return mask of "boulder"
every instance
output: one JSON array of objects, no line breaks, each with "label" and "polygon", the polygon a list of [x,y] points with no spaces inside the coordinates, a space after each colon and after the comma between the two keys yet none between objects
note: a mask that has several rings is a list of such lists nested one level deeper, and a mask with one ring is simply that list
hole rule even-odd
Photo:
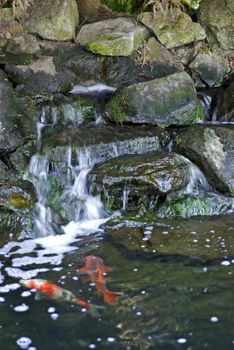
[{"label": "boulder", "polygon": [[70,40],[75,38],[75,31],[78,24],[79,17],[78,12],[77,4],[75,0],[39,0],[41,1],[36,1],[34,6],[32,7],[32,11],[28,19],[25,24],[28,31],[33,34],[36,34],[45,39],[63,41]]},{"label": "boulder", "polygon": [[127,122],[142,124],[158,125],[163,127],[171,125],[188,125],[200,120],[202,117],[202,113],[200,105],[198,104],[195,87],[193,81],[187,73],[182,72],[180,73],[176,73],[163,78],[153,80],[146,82],[133,85],[119,89],[116,94],[108,103],[106,107],[105,114],[107,118],[120,123]]},{"label": "boulder", "polygon": [[173,15],[168,14],[158,13],[155,15],[151,12],[145,12],[141,13],[138,17],[139,21],[152,30],[160,42],[167,48],[172,48],[177,47],[188,44],[192,42],[202,40],[206,38],[206,34],[204,30],[199,23],[193,22],[191,18],[185,13],[180,11],[178,12],[174,11]]},{"label": "boulder", "polygon": [[95,53],[98,53],[105,56],[128,56],[132,54],[132,52],[136,50],[149,35],[148,30],[143,26],[137,23],[134,19],[128,18],[122,18],[120,17],[115,19],[111,19],[94,23],[85,25],[83,26],[78,34],[76,41],[86,48],[88,50]]},{"label": "boulder", "polygon": [[27,33],[23,33],[15,36],[10,39],[6,47],[6,52],[11,53],[17,55],[24,54],[35,55],[39,55],[40,53],[40,47],[35,36],[32,35]]},{"label": "boulder", "polygon": [[198,76],[199,80],[197,84],[198,87],[201,87],[205,85],[209,87],[216,87],[221,86],[225,78],[230,71],[230,67],[227,59],[214,53],[210,52],[208,53],[199,53],[192,62],[189,66],[193,73]]},{"label": "boulder", "polygon": [[205,174],[210,182],[214,187],[216,189],[226,194],[234,196],[234,125],[223,125],[225,126],[217,125],[210,126],[202,125],[194,125],[183,131],[175,137],[174,144],[177,151],[185,156],[198,165]]},{"label": "boulder", "polygon": [[233,20],[234,12],[234,4],[233,0],[207,0],[201,2],[200,7],[200,12],[199,19],[203,26],[206,30],[209,43],[212,47],[219,47],[225,50],[234,50],[234,24]]},{"label": "boulder", "polygon": [[107,207],[117,210],[123,209],[126,210],[139,209],[141,206],[144,211],[151,209],[156,205],[158,196],[164,196],[170,192],[179,190],[183,188],[187,185],[188,174],[191,164],[187,159],[182,156],[175,153],[166,153],[154,153],[138,155],[132,155],[116,158],[96,167],[89,173],[88,177],[91,193],[96,195],[99,194]]},{"label": "boulder", "polygon": [[5,70],[8,75],[13,82],[17,85],[17,90],[31,95],[38,94],[60,92],[69,91],[76,78],[75,74],[69,70],[61,66],[56,66],[53,60],[53,57],[48,56],[44,56],[39,59],[28,65],[11,65],[9,64],[5,66]]}]

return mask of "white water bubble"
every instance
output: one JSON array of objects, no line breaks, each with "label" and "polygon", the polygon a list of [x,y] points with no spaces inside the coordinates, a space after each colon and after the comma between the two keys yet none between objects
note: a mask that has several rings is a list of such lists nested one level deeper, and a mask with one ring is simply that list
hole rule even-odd
[{"label": "white water bubble", "polygon": [[55,313],[51,313],[51,315],[50,315],[53,320],[57,320],[59,316],[59,314]]},{"label": "white water bubble", "polygon": [[211,322],[213,323],[217,323],[219,320],[220,319],[216,316],[212,316],[210,319]]},{"label": "white water bubble", "polygon": [[136,268],[133,269],[134,272],[138,272],[138,269]]},{"label": "white water bubble", "polygon": [[177,343],[181,344],[185,344],[187,341],[187,339],[185,338],[179,338],[178,340],[177,338]]},{"label": "white water bubble", "polygon": [[22,349],[28,349],[30,345],[32,342],[32,340],[30,338],[26,337],[22,337],[20,338],[19,338],[16,342],[18,346]]},{"label": "white water bubble", "polygon": [[107,341],[111,343],[115,341],[115,338],[113,337],[109,337],[108,336]]},{"label": "white water bubble", "polygon": [[32,295],[33,294],[29,291],[25,291],[21,293],[21,296],[25,298],[26,297],[28,297]]},{"label": "white water bubble", "polygon": [[48,309],[48,313],[53,313],[57,310],[53,307],[49,307]]},{"label": "white water bubble", "polygon": [[162,234],[166,235],[170,232],[167,231],[162,231]]},{"label": "white water bubble", "polygon": [[25,312],[29,310],[29,306],[23,303],[23,304],[15,306],[14,309],[16,312]]},{"label": "white water bubble", "polygon": [[225,260],[221,262],[221,265],[224,266],[229,266],[231,263],[229,261]]},{"label": "white water bubble", "polygon": [[5,302],[5,298],[4,297],[0,297],[0,303]]},{"label": "white water bubble", "polygon": [[76,281],[78,280],[78,277],[77,276],[73,276],[72,279]]},{"label": "white water bubble", "polygon": [[91,349],[95,349],[96,347],[96,345],[94,344],[89,344],[89,348]]}]

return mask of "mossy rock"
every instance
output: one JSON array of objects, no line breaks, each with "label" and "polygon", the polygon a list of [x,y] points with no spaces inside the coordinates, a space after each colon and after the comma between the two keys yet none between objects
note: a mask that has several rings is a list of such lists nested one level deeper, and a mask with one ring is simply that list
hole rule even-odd
[{"label": "mossy rock", "polygon": [[121,123],[128,122],[140,124],[144,124],[157,125],[163,127],[174,125],[188,125],[199,121],[203,118],[203,113],[197,99],[194,83],[187,73],[183,72],[179,73],[176,73],[163,78],[151,80],[147,82],[132,85],[119,89],[114,97],[108,102],[105,110],[105,114],[108,119]]},{"label": "mossy rock", "polygon": [[227,197],[212,193],[207,193],[196,196],[187,196],[177,199],[167,201],[159,207],[158,211],[156,212],[156,216],[160,218],[165,218],[178,217],[189,218],[195,216],[200,216],[204,215],[206,216],[217,215],[221,215],[233,213],[234,209],[234,198]]}]

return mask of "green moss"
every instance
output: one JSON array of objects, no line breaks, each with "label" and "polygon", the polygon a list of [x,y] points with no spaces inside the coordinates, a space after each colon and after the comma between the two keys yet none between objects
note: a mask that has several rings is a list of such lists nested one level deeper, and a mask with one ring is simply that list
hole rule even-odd
[{"label": "green moss", "polygon": [[112,119],[118,123],[120,123],[122,126],[122,123],[128,121],[128,117],[125,113],[124,110],[121,105],[119,100],[114,99],[110,102],[109,107],[109,108],[111,112],[111,119]]}]

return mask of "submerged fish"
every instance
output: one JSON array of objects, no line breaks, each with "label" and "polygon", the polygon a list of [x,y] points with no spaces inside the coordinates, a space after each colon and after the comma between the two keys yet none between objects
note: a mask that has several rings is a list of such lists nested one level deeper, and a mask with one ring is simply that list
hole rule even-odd
[{"label": "submerged fish", "polygon": [[61,287],[49,281],[41,279],[31,279],[27,280],[20,280],[20,284],[24,286],[25,287],[32,289],[36,289],[36,294],[35,298],[36,300],[45,299],[54,300],[76,304],[84,307],[94,316],[99,316],[98,311],[98,309],[103,309],[104,307],[88,303],[85,301],[76,298],[76,297],[72,292]]},{"label": "submerged fish", "polygon": [[104,265],[104,261],[100,258],[96,256],[87,256],[85,259],[85,266],[76,271],[82,274],[87,274],[89,278],[89,280],[95,283],[96,290],[98,294],[102,294],[104,297],[104,301],[107,303],[111,304],[115,304],[116,303],[118,298],[124,294],[125,293],[119,292],[115,292],[108,290],[106,286],[107,282],[107,279],[105,278],[105,274],[112,271],[112,268],[108,266]]}]

